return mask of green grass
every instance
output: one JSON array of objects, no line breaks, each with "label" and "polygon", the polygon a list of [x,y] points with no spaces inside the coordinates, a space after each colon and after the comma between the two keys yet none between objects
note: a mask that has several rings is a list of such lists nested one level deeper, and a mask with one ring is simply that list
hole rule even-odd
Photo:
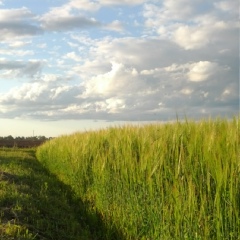
[{"label": "green grass", "polygon": [[75,240],[80,239],[84,240],[89,239],[96,239],[91,235],[88,227],[84,222],[83,218],[76,209],[84,209],[83,203],[75,197],[70,187],[62,183],[35,159],[35,149],[7,149],[1,148],[0,151],[0,240],[6,240],[15,239],[19,240],[32,239],[37,239],[46,240],[44,239],[64,240],[71,239]]},{"label": "green grass", "polygon": [[228,121],[223,119],[205,120],[199,122],[189,121],[158,125],[157,124],[140,127],[127,126],[91,132],[78,133],[53,139],[37,149],[37,161],[34,149],[0,149],[0,239],[40,239],[107,240],[113,239],[124,240],[213,239],[227,239],[240,240],[240,186],[239,117]]},{"label": "green grass", "polygon": [[[204,120],[197,122],[187,120],[169,124],[150,125],[142,127],[127,126],[92,132],[78,133],[54,139],[37,149],[37,156],[40,162],[63,183],[70,186],[78,198],[84,203],[86,216],[85,220],[90,230],[95,232],[97,239],[140,239],[145,240],[166,239],[240,239],[240,165],[239,142],[239,117],[231,120],[218,119],[212,120]],[[81,209],[80,205],[74,207]]]}]

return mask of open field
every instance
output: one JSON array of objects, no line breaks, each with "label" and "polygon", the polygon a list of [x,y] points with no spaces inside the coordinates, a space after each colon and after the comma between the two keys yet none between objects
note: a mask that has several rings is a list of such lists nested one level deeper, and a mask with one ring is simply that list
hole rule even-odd
[{"label": "open field", "polygon": [[[37,151],[37,156],[42,165],[46,168],[62,182],[71,188],[79,199],[84,203],[87,215],[85,219],[91,231],[95,231],[97,239],[134,239],[150,240],[161,239],[165,240],[172,239],[230,239],[235,240],[240,238],[240,190],[239,117],[228,121],[223,119],[179,122],[169,124],[138,127],[129,126],[92,132],[78,133],[54,139],[39,147]],[[81,209],[81,205],[75,206],[76,210]]]}]

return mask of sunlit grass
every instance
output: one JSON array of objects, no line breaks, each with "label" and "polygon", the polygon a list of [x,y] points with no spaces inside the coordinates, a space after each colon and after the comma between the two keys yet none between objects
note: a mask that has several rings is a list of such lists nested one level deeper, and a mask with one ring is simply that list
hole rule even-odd
[{"label": "sunlit grass", "polygon": [[[239,131],[239,117],[231,120],[218,119],[214,120],[204,120],[197,122],[188,120],[169,124],[155,124],[142,127],[127,126],[91,132],[79,133],[61,137],[46,143],[38,149],[37,156],[40,162],[66,184],[71,186],[75,193],[87,204],[89,213],[98,212],[107,228],[103,239],[120,239],[116,234],[116,228],[123,239],[240,239],[240,194]],[[97,226],[97,222],[91,219],[92,227]]]}]

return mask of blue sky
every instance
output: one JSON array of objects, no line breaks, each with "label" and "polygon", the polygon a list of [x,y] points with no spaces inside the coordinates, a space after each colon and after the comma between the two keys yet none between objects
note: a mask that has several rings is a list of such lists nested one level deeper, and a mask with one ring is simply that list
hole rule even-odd
[{"label": "blue sky", "polygon": [[126,123],[144,123],[152,121],[170,121],[176,119],[176,115],[197,119],[220,116],[230,117],[239,113],[239,8],[237,0],[162,0],[68,0],[44,0],[40,3],[30,0],[21,1],[11,0],[0,0],[0,122],[1,128],[0,135],[29,136],[34,131],[36,135],[56,136],[73,132],[99,128]]}]

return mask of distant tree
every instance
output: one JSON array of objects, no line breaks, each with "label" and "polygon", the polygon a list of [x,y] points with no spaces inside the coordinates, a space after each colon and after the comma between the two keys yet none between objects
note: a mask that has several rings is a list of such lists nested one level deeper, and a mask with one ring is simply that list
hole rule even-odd
[{"label": "distant tree", "polygon": [[37,136],[38,140],[41,140],[44,141],[49,139],[44,136],[38,136],[38,138]]},{"label": "distant tree", "polygon": [[6,137],[5,136],[5,140],[14,140],[14,138],[10,135]]},{"label": "distant tree", "polygon": [[19,141],[22,140],[26,140],[24,139],[26,138],[22,137],[19,136],[15,138],[15,140]]},{"label": "distant tree", "polygon": [[30,141],[45,141],[51,139],[51,138],[52,137],[48,138],[44,136],[30,136],[28,137],[18,136],[14,138],[12,135],[8,135],[10,136],[4,136],[6,137],[0,136],[0,140],[10,141],[8,140],[23,141],[25,140]]}]

